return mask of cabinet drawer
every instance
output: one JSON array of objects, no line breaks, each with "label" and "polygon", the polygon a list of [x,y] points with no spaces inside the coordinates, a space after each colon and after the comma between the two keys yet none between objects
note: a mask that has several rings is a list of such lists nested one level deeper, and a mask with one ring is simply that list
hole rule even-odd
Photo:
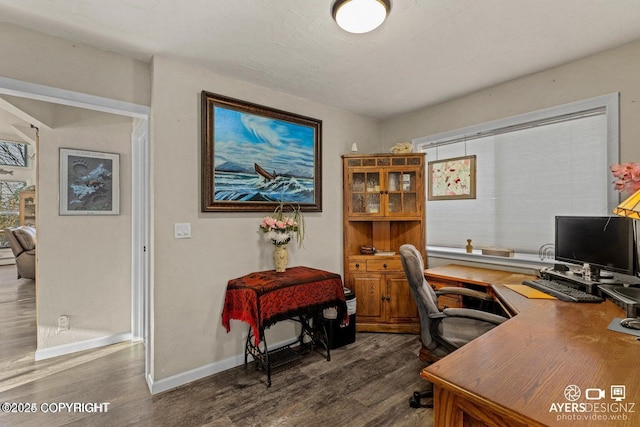
[{"label": "cabinet drawer", "polygon": [[364,259],[352,260],[348,262],[348,270],[351,272],[403,272],[401,261],[400,259],[391,259],[389,258],[383,259],[379,257],[375,257],[375,259]]},{"label": "cabinet drawer", "polygon": [[361,271],[363,271],[361,272],[367,271],[366,265],[366,261],[350,261],[348,265],[348,268],[350,272]]},{"label": "cabinet drawer", "polygon": [[437,298],[438,306],[442,311],[445,308],[460,308],[464,306],[461,301],[460,296],[450,295],[444,295]]},{"label": "cabinet drawer", "polygon": [[450,280],[438,278],[431,279],[427,276],[426,278],[428,282],[431,286],[437,290],[443,287],[460,287],[463,285],[459,282],[454,280]]},{"label": "cabinet drawer", "polygon": [[367,271],[372,272],[397,271],[402,271],[402,265],[400,259],[373,259],[367,261]]}]

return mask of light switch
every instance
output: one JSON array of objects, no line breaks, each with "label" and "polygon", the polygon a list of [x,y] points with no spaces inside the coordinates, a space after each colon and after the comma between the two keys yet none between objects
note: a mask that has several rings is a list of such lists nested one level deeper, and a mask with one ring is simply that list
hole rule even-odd
[{"label": "light switch", "polygon": [[177,239],[183,239],[190,238],[191,236],[191,232],[190,223],[175,223],[174,226],[174,238]]}]

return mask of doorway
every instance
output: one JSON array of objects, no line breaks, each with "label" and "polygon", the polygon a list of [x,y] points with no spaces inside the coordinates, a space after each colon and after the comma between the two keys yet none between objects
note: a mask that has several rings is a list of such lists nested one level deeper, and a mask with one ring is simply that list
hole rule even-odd
[{"label": "doorway", "polygon": [[[149,336],[149,253],[148,249],[149,233],[149,140],[149,107],[41,85],[0,77],[0,94],[89,110],[108,113],[130,118],[133,122],[131,138],[131,287],[131,336],[133,340],[146,340]],[[149,379],[150,359],[150,350],[151,346],[147,345],[145,352],[145,380]],[[61,351],[71,352],[85,349],[78,346]],[[51,357],[66,353],[56,353],[46,355]]]}]

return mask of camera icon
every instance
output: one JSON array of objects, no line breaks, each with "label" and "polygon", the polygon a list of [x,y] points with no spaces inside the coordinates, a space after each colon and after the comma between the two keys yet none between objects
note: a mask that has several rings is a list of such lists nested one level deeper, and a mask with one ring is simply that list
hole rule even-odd
[{"label": "camera icon", "polygon": [[597,388],[590,388],[585,391],[585,396],[587,400],[600,400],[604,398],[606,394],[605,390]]}]

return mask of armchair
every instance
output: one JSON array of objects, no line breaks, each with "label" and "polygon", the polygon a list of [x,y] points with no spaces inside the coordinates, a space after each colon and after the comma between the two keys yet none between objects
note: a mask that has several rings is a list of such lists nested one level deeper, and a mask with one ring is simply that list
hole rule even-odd
[{"label": "armchair", "polygon": [[[451,287],[441,288],[436,292],[429,285],[424,276],[424,266],[421,253],[413,245],[405,244],[400,247],[401,262],[413,296],[418,308],[421,327],[420,339],[422,346],[420,354],[421,359],[430,362],[434,362],[504,322],[507,318],[495,314],[474,309],[462,308],[447,308],[440,310],[437,304],[437,296],[447,294],[456,294],[478,299],[483,302],[494,301],[491,297],[485,293],[470,289]],[[414,392],[410,400],[410,407],[420,407],[420,398],[432,397],[432,389],[424,392]]]},{"label": "armchair", "polygon": [[5,235],[15,258],[17,270],[17,278],[35,279],[35,273],[36,231],[34,227],[21,226],[19,227],[4,229]]}]

